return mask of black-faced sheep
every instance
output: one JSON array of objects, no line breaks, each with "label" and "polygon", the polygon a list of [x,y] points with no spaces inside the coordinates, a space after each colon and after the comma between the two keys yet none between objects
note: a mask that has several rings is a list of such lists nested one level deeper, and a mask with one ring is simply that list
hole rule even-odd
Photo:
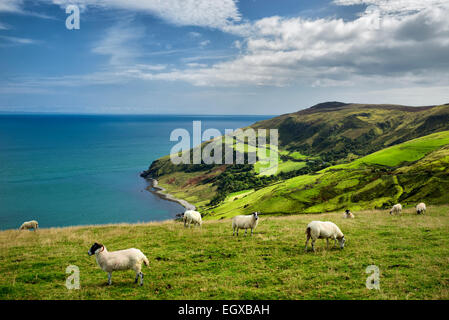
[{"label": "black-faced sheep", "polygon": [[343,212],[343,218],[354,218],[354,216],[352,212],[349,211],[351,210],[346,210],[344,214]]},{"label": "black-faced sheep", "polygon": [[421,203],[417,205],[416,208],[417,214],[424,214],[426,211],[426,205],[425,203]]},{"label": "black-faced sheep", "polygon": [[393,206],[390,211],[390,215],[395,214],[400,214],[402,211],[402,206],[401,204],[397,204]]},{"label": "black-faced sheep", "polygon": [[111,277],[113,271],[126,270],[132,269],[136,272],[135,282],[136,284],[140,275],[140,285],[143,286],[143,273],[141,272],[142,262],[147,266],[149,266],[149,262],[145,255],[138,249],[134,248],[110,252],[108,252],[105,246],[101,244],[94,243],[88,252],[89,256],[95,254],[97,262],[101,269],[108,273],[108,284],[111,285],[112,284]]}]

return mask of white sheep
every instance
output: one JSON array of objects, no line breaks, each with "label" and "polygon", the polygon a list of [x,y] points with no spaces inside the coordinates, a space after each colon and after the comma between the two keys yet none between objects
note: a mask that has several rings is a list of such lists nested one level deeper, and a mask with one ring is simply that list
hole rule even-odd
[{"label": "white sheep", "polygon": [[147,266],[149,266],[149,262],[146,256],[138,249],[134,248],[110,252],[108,252],[105,246],[101,244],[94,243],[88,252],[89,256],[95,254],[97,262],[101,269],[108,273],[108,284],[111,285],[112,284],[111,277],[113,271],[125,270],[129,270],[131,269],[135,271],[136,275],[134,283],[137,283],[139,275],[140,277],[140,285],[143,286],[143,273],[141,272],[142,262]]},{"label": "white sheep", "polygon": [[417,205],[416,208],[417,214],[424,214],[426,211],[426,205],[425,203],[421,203]]},{"label": "white sheep", "polygon": [[402,211],[402,206],[401,204],[397,204],[393,206],[390,211],[390,215],[395,214],[400,214]]},{"label": "white sheep", "polygon": [[344,235],[336,224],[328,221],[324,222],[322,221],[312,221],[307,225],[306,232],[307,237],[305,245],[305,251],[307,251],[308,242],[311,237],[312,241],[312,250],[315,251],[315,247],[314,244],[317,239],[326,239],[327,243],[327,250],[329,247],[329,239],[334,239],[334,249],[338,240],[340,244],[340,248],[343,249],[346,241]]},{"label": "white sheep", "polygon": [[183,216],[184,226],[185,228],[188,222],[189,229],[192,222],[194,226],[197,225],[201,227],[202,225],[202,220],[201,215],[199,212],[192,210],[186,210]]},{"label": "white sheep", "polygon": [[352,212],[349,211],[351,210],[346,210],[344,214],[343,212],[343,218],[354,218],[354,216]]},{"label": "white sheep", "polygon": [[33,229],[35,232],[38,228],[38,222],[34,220],[30,221],[28,221],[23,223],[20,227],[19,230],[26,230]]},{"label": "white sheep", "polygon": [[259,217],[258,216],[259,212],[254,212],[250,215],[241,215],[235,216],[232,220],[233,236],[234,236],[236,232],[238,237],[238,233],[239,229],[245,229],[245,236],[247,233],[247,229],[251,228],[251,235],[253,234],[253,230],[257,227]]}]

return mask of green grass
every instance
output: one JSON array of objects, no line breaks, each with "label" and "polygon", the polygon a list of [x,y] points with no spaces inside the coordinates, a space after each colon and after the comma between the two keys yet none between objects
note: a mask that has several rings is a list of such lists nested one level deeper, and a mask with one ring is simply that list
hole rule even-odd
[{"label": "green grass", "polygon": [[254,211],[272,214],[279,213],[288,214],[329,212],[346,208],[357,210],[384,208],[399,202],[406,205],[415,205],[422,201],[433,204],[440,204],[447,203],[447,191],[449,187],[449,131],[445,131],[403,143],[355,160],[349,163],[329,167],[317,173],[295,177],[255,191],[244,198],[235,201],[222,203],[220,206],[210,209],[206,207],[200,208],[209,214],[206,218],[215,218],[230,217],[237,214],[247,214]]},{"label": "green grass", "polygon": [[[426,215],[418,216],[410,209],[405,211],[402,216],[390,216],[387,211],[373,211],[355,212],[356,219],[342,219],[341,212],[321,215],[302,215],[278,217],[262,216],[254,237],[232,237],[231,220],[206,221],[201,229],[184,229],[181,223],[174,221],[148,224],[96,226],[50,229],[42,229],[37,232],[11,230],[0,232],[0,299],[250,299],[449,299],[449,247],[446,242],[449,231],[449,206],[430,206]],[[98,267],[94,258],[86,254],[93,242],[103,242],[111,251],[132,247],[140,248],[150,260],[150,268],[144,268],[145,282],[143,287],[133,285],[133,271],[114,272],[112,286],[106,286],[107,274]],[[329,220],[338,224],[348,240],[345,249],[325,249],[325,241],[317,240],[317,252],[304,252],[305,227],[311,220]],[[365,289],[366,267],[373,264],[379,266],[381,275],[379,291]],[[81,290],[66,290],[65,285],[67,265],[77,265],[80,269]]]},{"label": "green grass", "polygon": [[276,163],[272,166],[271,167],[269,161],[259,161],[254,164],[254,171],[262,175],[269,175],[278,174],[282,172],[288,172],[301,169],[305,167],[306,167],[306,162],[302,162],[287,160],[289,161],[283,161],[279,160],[279,161],[276,165]]},{"label": "green grass", "polygon": [[249,190],[244,190],[236,192],[230,193],[226,198],[224,201],[226,202],[235,201],[235,200],[243,197],[255,191],[253,190],[255,189],[251,189]]},{"label": "green grass", "polygon": [[405,162],[414,162],[422,158],[429,153],[445,145],[449,144],[449,131],[445,131],[408,141],[404,143],[381,150],[357,160],[353,161],[349,167],[350,168],[358,167],[362,164],[379,165],[395,167]]}]

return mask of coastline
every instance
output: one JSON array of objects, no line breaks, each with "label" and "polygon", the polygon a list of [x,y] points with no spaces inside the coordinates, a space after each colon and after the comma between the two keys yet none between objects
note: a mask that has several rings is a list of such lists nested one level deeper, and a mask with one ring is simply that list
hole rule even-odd
[{"label": "coastline", "polygon": [[146,188],[148,191],[154,194],[160,198],[164,200],[171,201],[179,204],[185,208],[187,210],[196,210],[196,207],[185,200],[176,198],[172,195],[168,193],[166,193],[166,189],[160,186],[158,186],[158,181],[155,179],[146,177],[145,179],[150,183],[150,186]]}]

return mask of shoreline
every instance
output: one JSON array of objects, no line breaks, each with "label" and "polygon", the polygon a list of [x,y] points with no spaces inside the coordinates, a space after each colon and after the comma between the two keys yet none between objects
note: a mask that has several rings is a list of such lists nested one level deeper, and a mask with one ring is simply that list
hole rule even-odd
[{"label": "shoreline", "polygon": [[156,179],[152,178],[145,178],[149,183],[150,185],[146,189],[160,198],[164,200],[171,201],[177,203],[183,207],[187,210],[196,210],[196,207],[185,200],[176,198],[172,195],[168,193],[166,193],[166,189],[160,186],[158,186],[158,182]]}]

